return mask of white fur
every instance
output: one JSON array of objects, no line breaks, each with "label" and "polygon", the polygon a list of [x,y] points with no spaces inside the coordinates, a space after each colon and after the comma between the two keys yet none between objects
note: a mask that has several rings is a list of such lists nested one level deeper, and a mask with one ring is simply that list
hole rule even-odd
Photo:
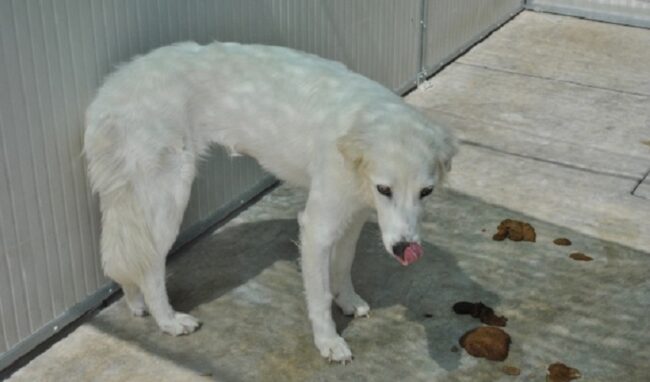
[{"label": "white fur", "polygon": [[[344,362],[352,358],[346,342],[337,334],[330,309],[333,299],[347,314],[368,315],[368,306],[355,292],[349,275],[357,240],[370,208],[376,208],[384,244],[388,253],[399,240],[419,242],[418,224],[421,208],[420,189],[439,184],[456,149],[453,137],[382,86],[345,68],[342,64],[285,48],[217,42],[206,46],[188,42],[160,48],[125,65],[109,77],[87,111],[85,148],[93,190],[99,194],[103,220],[101,247],[104,272],[123,286],[128,305],[136,316],[149,311],[163,331],[175,335],[193,332],[199,324],[195,318],[172,310],[165,290],[165,257],[177,235],[195,173],[196,162],[211,143],[219,143],[234,153],[248,154],[279,178],[310,190],[305,210],[299,215],[302,265],[307,302],[316,346],[324,357]],[[377,183],[393,188],[391,199],[376,192]]]}]

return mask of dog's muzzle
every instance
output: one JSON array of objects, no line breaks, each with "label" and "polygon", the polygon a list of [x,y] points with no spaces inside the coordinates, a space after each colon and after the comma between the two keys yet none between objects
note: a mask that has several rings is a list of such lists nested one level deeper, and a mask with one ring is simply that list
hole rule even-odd
[{"label": "dog's muzzle", "polygon": [[419,243],[402,241],[392,246],[393,255],[400,264],[407,266],[415,262],[422,256],[424,252],[422,247]]}]

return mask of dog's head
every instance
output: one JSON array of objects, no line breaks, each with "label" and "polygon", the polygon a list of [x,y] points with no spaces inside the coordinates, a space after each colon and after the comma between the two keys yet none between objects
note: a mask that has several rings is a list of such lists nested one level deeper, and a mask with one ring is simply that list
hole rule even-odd
[{"label": "dog's head", "polygon": [[447,172],[451,170],[451,161],[457,150],[456,140],[449,131],[426,120],[423,116],[411,115],[404,118],[393,118],[389,121],[370,120],[371,124],[360,124],[338,140],[337,146],[346,163],[357,176],[364,198],[376,209],[384,247],[392,255],[403,265],[407,265],[417,260],[423,253],[420,241],[419,226],[423,204],[427,198],[443,181]]}]

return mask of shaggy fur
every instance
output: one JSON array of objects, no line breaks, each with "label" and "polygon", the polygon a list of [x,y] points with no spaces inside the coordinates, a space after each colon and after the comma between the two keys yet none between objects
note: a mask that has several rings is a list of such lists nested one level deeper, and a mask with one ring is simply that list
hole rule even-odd
[{"label": "shaggy fur", "polygon": [[102,217],[101,253],[105,273],[123,287],[128,305],[137,317],[149,312],[163,331],[177,336],[195,331],[200,323],[192,316],[174,311],[169,303],[165,286],[165,257],[176,237],[190,193],[197,161],[212,143],[219,143],[232,152],[253,156],[265,168],[285,181],[310,189],[305,210],[299,215],[302,269],[309,313],[316,345],[323,357],[342,362],[352,359],[349,347],[336,332],[330,309],[333,300],[346,314],[367,315],[369,307],[354,290],[349,274],[358,237],[370,210],[376,209],[385,249],[405,265],[421,256],[418,229],[421,206],[426,190],[440,183],[457,148],[451,135],[382,86],[345,68],[342,64],[285,48],[219,42],[204,46],[189,42],[160,48],[123,66],[108,78],[87,111],[85,148],[93,190],[99,194]]}]

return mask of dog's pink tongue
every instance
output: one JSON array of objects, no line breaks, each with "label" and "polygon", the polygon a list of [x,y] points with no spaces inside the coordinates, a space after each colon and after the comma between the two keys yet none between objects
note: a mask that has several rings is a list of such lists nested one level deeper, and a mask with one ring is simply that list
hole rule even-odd
[{"label": "dog's pink tongue", "polygon": [[419,259],[423,254],[423,249],[420,244],[415,243],[411,243],[404,251],[403,255],[404,265],[409,265],[413,263]]}]

